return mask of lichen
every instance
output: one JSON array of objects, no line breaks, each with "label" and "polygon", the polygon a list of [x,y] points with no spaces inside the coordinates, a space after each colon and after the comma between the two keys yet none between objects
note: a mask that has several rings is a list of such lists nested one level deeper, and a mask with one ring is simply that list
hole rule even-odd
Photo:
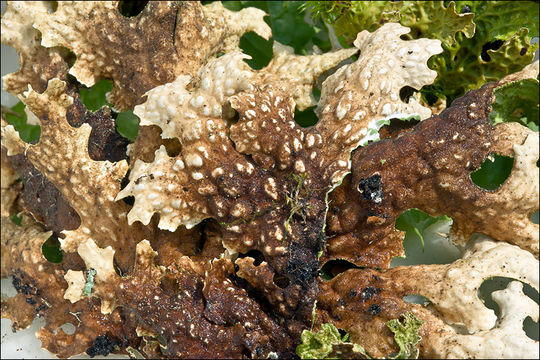
[{"label": "lichen", "polygon": [[[102,2],[61,2],[54,9],[45,3],[10,3],[2,20],[2,41],[19,51],[22,68],[6,77],[5,87],[22,101],[28,123],[40,128],[39,138],[26,143],[2,111],[2,277],[11,276],[18,295],[2,302],[2,316],[12,319],[14,329],[28,326],[36,314],[46,319],[37,334],[43,347],[62,358],[80,354],[135,353],[147,358],[219,358],[362,357],[517,357],[533,353],[536,342],[527,338],[520,327],[525,316],[538,317],[538,310],[516,282],[494,295],[502,310],[500,321],[477,297],[478,287],[490,276],[507,276],[538,287],[538,225],[530,222],[530,214],[538,209],[537,134],[518,122],[529,124],[535,100],[519,89],[537,84],[538,63],[464,96],[440,113],[437,106],[428,107],[416,96],[403,96],[404,89],[420,89],[433,83],[437,74],[427,66],[431,58],[442,51],[441,42],[455,41],[456,31],[439,26],[432,32],[441,39],[404,40],[410,29],[394,22],[355,33],[354,48],[299,55],[293,48],[275,41],[271,62],[255,71],[239,46],[244,33],[253,31],[266,40],[272,35],[261,9],[226,10],[219,2],[203,5],[197,2],[149,2],[140,13],[126,18],[119,9],[120,2]],[[461,258],[450,264],[389,268],[392,256],[403,256],[403,233],[394,227],[397,216],[413,207],[435,216],[445,214],[453,218],[450,240],[465,247]],[[469,176],[492,152],[515,157],[514,168],[501,187],[491,192],[475,185]],[[119,134],[115,125],[120,110],[132,111],[140,120],[139,132],[132,142]],[[88,88],[104,78],[113,81],[106,101],[85,106]],[[61,262],[49,262],[41,250],[53,233],[60,243]],[[321,279],[320,268],[333,260],[352,263],[331,280]],[[302,128],[295,120],[295,111],[316,107],[317,124]],[[504,106],[517,97],[528,115],[525,122],[512,110],[510,122]],[[445,14],[469,31],[471,15],[456,15],[453,3]],[[404,302],[402,298],[411,293],[429,297],[431,308]],[[74,334],[66,334],[60,327],[67,322],[77,325]],[[468,328],[469,336],[454,331],[456,324]],[[350,340],[339,334],[338,327],[350,333]]]}]

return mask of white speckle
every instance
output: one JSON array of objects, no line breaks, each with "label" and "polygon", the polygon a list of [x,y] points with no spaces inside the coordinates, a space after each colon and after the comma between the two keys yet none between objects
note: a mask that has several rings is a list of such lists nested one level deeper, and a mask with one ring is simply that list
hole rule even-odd
[{"label": "white speckle", "polygon": [[207,78],[203,78],[203,80],[201,82],[202,87],[206,90],[210,87],[210,80]]},{"label": "white speckle", "polygon": [[300,142],[297,138],[294,138],[293,143],[294,148],[297,152],[298,151],[302,148],[302,146]]},{"label": "white speckle", "polygon": [[239,233],[240,231],[240,230],[239,226],[236,225],[234,226],[229,227],[228,231],[229,229],[230,231]]},{"label": "white speckle", "polygon": [[309,134],[306,139],[307,141],[307,147],[309,148],[313,146],[315,142],[315,138],[313,134]]},{"label": "white speckle", "polygon": [[221,174],[222,176],[224,172],[222,168],[220,167],[219,167],[215,169],[211,173],[214,178],[220,176]]},{"label": "white speckle", "polygon": [[157,198],[159,196],[155,193],[150,193],[150,195],[149,193],[147,197],[148,199],[149,200],[153,200]]},{"label": "white speckle", "polygon": [[180,209],[182,202],[180,199],[174,199],[171,203],[172,206],[176,209]]},{"label": "white speckle", "polygon": [[368,89],[369,85],[369,80],[365,79],[363,83],[363,90],[366,91]]},{"label": "white speckle", "polygon": [[264,186],[265,192],[271,197],[275,200],[277,200],[278,199],[276,189],[276,184],[274,179],[272,178],[268,178],[267,181]]},{"label": "white speckle", "polygon": [[256,116],[256,112],[253,110],[249,110],[245,112],[245,116],[249,119],[251,119]]},{"label": "white speckle", "polygon": [[167,186],[167,188],[169,191],[173,191],[175,187],[175,185],[171,183],[170,182]]},{"label": "white speckle", "polygon": [[406,61],[408,62],[405,62],[404,66],[408,68],[411,68],[416,66],[416,63],[411,61]]},{"label": "white speckle", "polygon": [[304,164],[302,160],[297,160],[295,163],[295,168],[298,172],[302,173],[305,172],[305,168]]},{"label": "white speckle", "polygon": [[177,159],[175,163],[172,168],[173,168],[174,171],[178,171],[179,170],[184,169],[184,163],[181,159]]},{"label": "white speckle", "polygon": [[205,176],[202,173],[198,172],[193,172],[192,174],[192,178],[195,180],[200,180]]},{"label": "white speckle", "polygon": [[364,118],[366,114],[366,112],[362,110],[361,110],[357,112],[354,116],[352,120],[355,120],[356,121]]},{"label": "white speckle", "polygon": [[267,105],[263,104],[261,106],[261,110],[264,112],[269,112],[270,110]]},{"label": "white speckle", "polygon": [[334,90],[334,93],[336,93],[344,87],[344,81],[341,81],[338,85]]},{"label": "white speckle", "polygon": [[203,164],[202,158],[199,155],[191,153],[187,155],[186,155],[185,159],[188,166],[199,167],[201,167]]},{"label": "white speckle", "polygon": [[386,115],[385,116],[392,114],[390,113],[392,112],[390,103],[387,103],[383,106],[382,111],[382,115]]},{"label": "white speckle", "polygon": [[311,161],[312,160],[315,159],[315,158],[317,154],[315,151],[313,151],[310,156]]},{"label": "white speckle", "polygon": [[407,48],[403,47],[404,48],[400,48],[397,53],[398,56],[400,57],[404,55],[405,55],[405,54],[408,50]]}]

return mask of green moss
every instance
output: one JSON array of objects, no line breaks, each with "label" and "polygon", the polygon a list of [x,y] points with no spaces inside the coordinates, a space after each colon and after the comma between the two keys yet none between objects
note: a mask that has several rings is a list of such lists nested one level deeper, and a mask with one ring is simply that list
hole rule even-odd
[{"label": "green moss", "polygon": [[[340,352],[338,349],[348,345],[348,354],[354,354],[358,357],[372,358],[365,350],[362,346],[350,342],[350,336],[346,332],[343,336],[338,329],[331,323],[321,324],[320,330],[315,332],[313,331],[304,330],[301,335],[302,343],[296,347],[296,354],[302,359],[318,359],[337,358]],[[393,319],[385,323],[393,333],[395,342],[399,345],[399,353],[389,355],[387,359],[403,359],[418,358],[419,351],[417,346],[421,339],[419,332],[423,322],[411,313],[404,313],[402,322],[398,319]]]}]

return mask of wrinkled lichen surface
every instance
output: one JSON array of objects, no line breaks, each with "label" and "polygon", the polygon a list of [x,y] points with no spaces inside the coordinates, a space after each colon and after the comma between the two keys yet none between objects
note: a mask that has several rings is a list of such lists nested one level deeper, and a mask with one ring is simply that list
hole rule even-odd
[{"label": "wrinkled lichen surface", "polygon": [[[216,2],[204,6],[197,2],[149,2],[137,16],[127,17],[118,12],[118,2],[59,2],[56,9],[43,2],[12,2],[2,17],[2,41],[20,52],[21,70],[5,77],[5,88],[25,103],[27,116],[42,127],[38,142],[26,143],[2,115],[2,277],[12,276],[18,296],[2,300],[2,317],[11,318],[14,330],[27,327],[36,315],[46,320],[37,334],[44,348],[61,357],[121,353],[153,358],[295,358],[304,330],[344,329],[355,347],[338,349],[342,355],[359,345],[372,356],[385,357],[398,352],[398,342],[387,323],[400,325],[399,318],[415,319],[418,329],[413,352],[422,357],[516,358],[538,353],[538,342],[526,336],[521,326],[526,316],[538,321],[538,305],[522,293],[523,282],[538,290],[538,226],[529,219],[538,208],[538,134],[517,123],[491,124],[490,115],[495,88],[538,76],[538,62],[513,75],[468,93],[437,115],[417,97],[404,98],[401,90],[432,84],[438,74],[426,66],[429,58],[443,51],[439,39],[403,40],[410,29],[390,22],[373,32],[359,32],[352,48],[314,55],[296,55],[293,49],[275,42],[273,60],[259,71],[251,68],[238,44],[242,35],[250,30],[267,39],[272,35],[261,10],[249,8],[234,13]],[[434,216],[445,214],[453,218],[450,240],[463,247],[461,258],[450,264],[389,267],[392,257],[403,256],[403,233],[394,227],[397,216],[413,207]],[[470,175],[493,153],[515,157],[510,177],[494,192],[474,185]],[[113,89],[106,97],[113,106],[90,112],[81,101],[80,90],[102,79],[112,79]],[[500,319],[477,298],[482,282],[495,275],[517,279],[493,296],[501,309]],[[117,111],[130,110],[141,120],[138,136],[133,143],[118,134],[113,120]],[[58,237],[63,257],[58,264],[45,259],[41,247],[53,235]],[[327,281],[318,275],[321,267],[334,261],[346,261],[353,267]],[[295,123],[294,112],[316,105],[317,125],[305,128]],[[403,301],[404,295],[419,294],[431,300],[429,307]],[[323,77],[320,100],[316,101],[311,91]],[[66,322],[77,325],[71,335],[59,328]],[[12,221],[13,214],[23,214],[20,226]],[[395,119],[421,119],[404,124]]]}]

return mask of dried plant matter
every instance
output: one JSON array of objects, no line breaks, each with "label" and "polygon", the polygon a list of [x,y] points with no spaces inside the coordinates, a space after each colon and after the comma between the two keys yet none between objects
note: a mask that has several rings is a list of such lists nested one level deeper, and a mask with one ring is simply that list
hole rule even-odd
[{"label": "dried plant matter", "polygon": [[[537,75],[537,66],[469,94],[435,117],[417,98],[401,99],[402,88],[418,89],[433,82],[436,74],[426,66],[430,57],[441,52],[439,39],[401,40],[410,29],[390,22],[374,32],[359,32],[354,48],[303,56],[275,41],[273,61],[258,71],[249,67],[238,45],[241,35],[251,30],[268,39],[271,34],[262,11],[250,8],[234,13],[216,2],[205,6],[194,2],[150,2],[138,15],[127,18],[119,13],[117,2],[62,2],[50,13],[44,4],[10,5],[2,21],[18,31],[1,39],[17,48],[23,60],[21,69],[7,78],[6,87],[25,103],[28,118],[42,126],[38,143],[24,143],[12,125],[2,124],[2,277],[12,275],[19,295],[5,302],[1,310],[19,329],[29,324],[34,314],[45,317],[46,325],[37,333],[45,348],[62,357],[78,354],[138,353],[146,357],[295,357],[303,330],[331,323],[350,332],[352,341],[378,357],[398,351],[386,323],[410,311],[422,320],[420,356],[518,356],[536,343],[522,335],[508,349],[482,347],[483,341],[497,341],[517,330],[525,316],[538,316],[515,282],[495,296],[504,313],[495,329],[495,316],[476,298],[476,290],[488,276],[509,276],[539,287],[530,270],[538,267],[538,226],[530,223],[529,214],[538,209],[538,179],[530,176],[538,156],[538,135],[518,124],[489,124],[493,88]],[[393,227],[397,215],[414,206],[434,215],[445,213],[455,218],[451,236],[456,243],[465,243],[473,232],[481,232],[493,238],[470,241],[462,259],[448,265],[388,269],[391,257],[403,255],[402,234]],[[114,80],[108,99],[118,109],[131,110],[140,118],[140,134],[131,145],[115,131],[113,111],[106,107],[91,113],[80,100],[81,84],[90,86],[104,77]],[[492,152],[515,156],[514,172],[500,189],[490,192],[474,186],[469,176]],[[350,269],[327,283],[318,276],[321,265],[334,259],[345,259],[365,269]],[[61,263],[50,263],[42,253],[42,245],[55,232],[59,237],[63,258]],[[417,118],[424,121],[402,132],[390,127],[379,143],[377,130],[395,118]],[[294,122],[294,112],[317,104],[318,124],[304,129]],[[336,69],[322,84],[321,99],[317,103],[311,93],[321,75],[355,54],[359,59]],[[411,292],[424,294],[434,303],[431,309],[405,303],[401,298]],[[79,326],[71,336],[57,329],[68,321]],[[464,324],[474,335],[457,334],[449,324]],[[64,49],[70,49],[77,57],[70,69]],[[22,212],[22,227],[13,223],[9,216]],[[335,350],[344,354],[357,348]]]}]

